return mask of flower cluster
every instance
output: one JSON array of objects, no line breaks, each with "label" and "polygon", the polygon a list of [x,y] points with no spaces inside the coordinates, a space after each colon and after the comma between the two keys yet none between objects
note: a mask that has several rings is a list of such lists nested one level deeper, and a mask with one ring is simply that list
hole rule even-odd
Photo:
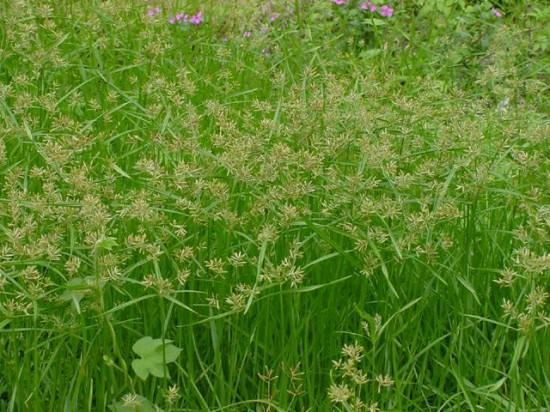
[{"label": "flower cluster", "polygon": [[[169,24],[183,23],[187,23],[191,24],[198,25],[202,23],[204,19],[200,11],[194,15],[189,16],[188,14],[183,14],[179,13],[172,17],[168,19]],[[155,15],[159,14],[163,11],[161,7],[156,7],[147,11],[147,15],[150,17],[154,17]]]},{"label": "flower cluster", "polygon": [[390,388],[396,383],[389,374],[379,374],[373,379],[369,378],[361,368],[365,354],[364,348],[357,342],[350,344],[344,344],[342,350],[343,356],[337,361],[332,361],[332,371],[337,380],[328,389],[328,396],[333,405],[342,404],[350,406],[353,411],[367,410],[370,411],[379,411],[378,402],[371,403],[368,405],[362,400],[365,387],[371,385],[377,386],[377,393],[380,394],[383,388]]},{"label": "flower cluster", "polygon": [[190,16],[186,14],[177,14],[173,17],[168,19],[169,24],[184,23],[188,23],[196,25],[198,25],[202,23],[204,19],[203,20],[202,12],[198,12],[197,14]]},{"label": "flower cluster", "polygon": [[392,17],[393,13],[394,10],[389,6],[388,5],[384,5],[379,8],[374,3],[370,2],[364,2],[359,5],[360,9],[369,11],[372,13],[376,12],[378,10],[381,16],[384,17],[388,17],[386,18]]},{"label": "flower cluster", "polygon": [[[386,18],[392,17],[394,11],[389,5],[384,5],[379,7],[372,2],[368,1],[369,2],[363,2],[359,4],[359,9],[369,11],[372,13],[378,11],[382,17],[388,17]],[[333,4],[341,5],[346,4],[346,0],[332,0]]]},{"label": "flower cluster", "polygon": [[491,10],[491,12],[494,16],[498,18],[502,18],[503,16],[502,12],[497,9],[493,7]]},{"label": "flower cluster", "polygon": [[160,13],[162,12],[162,8],[160,7],[159,7],[152,9],[148,10],[147,15],[151,17],[155,16],[155,15]]},{"label": "flower cluster", "polygon": [[377,10],[377,6],[371,2],[364,2],[359,5],[359,8],[363,10],[367,10],[371,12],[375,12]]}]

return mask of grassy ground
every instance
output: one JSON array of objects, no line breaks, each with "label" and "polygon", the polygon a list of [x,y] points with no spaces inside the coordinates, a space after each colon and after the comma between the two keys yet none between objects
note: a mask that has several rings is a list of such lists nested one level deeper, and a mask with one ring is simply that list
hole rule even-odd
[{"label": "grassy ground", "polygon": [[[359,2],[301,1],[246,2],[65,1],[0,0],[0,410],[12,411],[460,411],[542,411],[550,409],[550,372],[548,296],[550,281],[549,10],[541,1],[503,1],[501,5],[459,1],[392,1],[392,16],[360,9]],[[179,13],[195,17],[194,22],[169,23]]]}]

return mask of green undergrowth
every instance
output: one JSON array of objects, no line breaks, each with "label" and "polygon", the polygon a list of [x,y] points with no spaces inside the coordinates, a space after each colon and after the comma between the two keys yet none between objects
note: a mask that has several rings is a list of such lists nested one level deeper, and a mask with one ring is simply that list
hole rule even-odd
[{"label": "green undergrowth", "polygon": [[[499,5],[460,1],[394,1],[392,17],[359,9],[359,1],[227,2],[80,1],[76,2],[0,0],[0,377],[0,411],[62,411],[542,411],[550,409],[549,313],[550,187],[548,8],[543,2],[504,1]],[[178,14],[194,16],[202,12],[200,24],[168,22]]]}]

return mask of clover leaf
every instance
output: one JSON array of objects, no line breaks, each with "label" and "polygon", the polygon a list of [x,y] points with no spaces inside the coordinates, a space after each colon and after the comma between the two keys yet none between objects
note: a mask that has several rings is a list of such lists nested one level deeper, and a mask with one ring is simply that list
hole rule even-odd
[{"label": "clover leaf", "polygon": [[87,276],[83,278],[75,278],[71,279],[66,283],[64,291],[59,298],[62,301],[70,301],[73,305],[77,313],[81,314],[80,301],[91,294],[94,290],[103,288],[105,281],[100,279],[99,281],[93,276]]},{"label": "clover leaf", "polygon": [[78,314],[82,313],[81,312],[80,307],[80,302],[86,295],[90,293],[89,277],[85,278],[73,278],[67,282],[65,290],[60,297],[60,300],[65,301],[71,301],[74,307]]},{"label": "clover leaf", "polygon": [[171,340],[154,339],[149,336],[138,340],[132,347],[133,351],[139,355],[141,359],[136,359],[132,361],[132,367],[134,371],[142,380],[146,380],[149,374],[158,377],[163,377],[170,378],[169,374],[164,365],[175,361],[179,355],[182,349],[178,348],[171,344]]}]

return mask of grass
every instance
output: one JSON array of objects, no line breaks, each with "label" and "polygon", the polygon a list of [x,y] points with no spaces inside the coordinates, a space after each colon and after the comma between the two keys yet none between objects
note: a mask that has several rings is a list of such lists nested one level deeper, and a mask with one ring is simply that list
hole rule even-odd
[{"label": "grass", "polygon": [[[13,411],[436,411],[542,411],[550,409],[549,317],[548,313],[550,212],[548,7],[537,1],[503,1],[499,19],[489,3],[394,1],[392,18],[358,9],[356,2],[232,2],[50,1],[0,1],[0,163],[0,410]],[[204,19],[199,25],[167,23],[177,13],[193,15],[201,11]]]}]

